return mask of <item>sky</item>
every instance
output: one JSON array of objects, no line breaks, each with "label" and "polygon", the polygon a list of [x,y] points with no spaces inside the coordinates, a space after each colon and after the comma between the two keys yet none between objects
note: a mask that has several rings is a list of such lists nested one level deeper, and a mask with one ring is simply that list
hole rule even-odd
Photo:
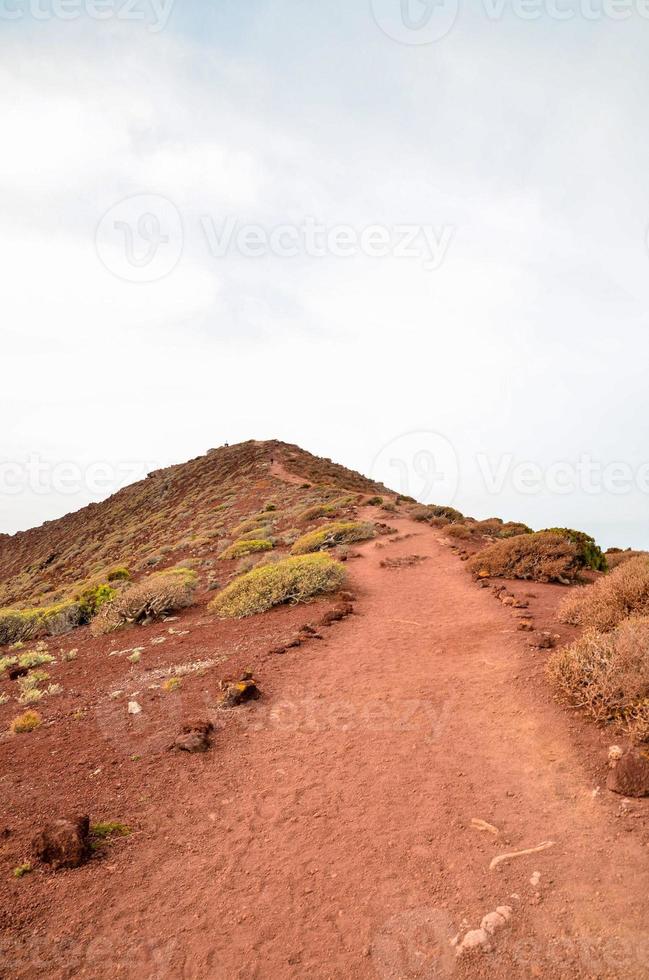
[{"label": "sky", "polygon": [[523,520],[533,527],[570,526],[591,532],[603,546],[649,547],[649,463],[647,369],[649,362],[649,131],[647,124],[649,1],[634,0],[326,0],[0,0],[0,113],[3,123],[0,163],[0,251],[3,293],[0,476],[0,531],[14,533],[99,500],[152,469],[191,458],[227,441],[278,438],[353,467],[427,502],[449,503],[474,516]]}]

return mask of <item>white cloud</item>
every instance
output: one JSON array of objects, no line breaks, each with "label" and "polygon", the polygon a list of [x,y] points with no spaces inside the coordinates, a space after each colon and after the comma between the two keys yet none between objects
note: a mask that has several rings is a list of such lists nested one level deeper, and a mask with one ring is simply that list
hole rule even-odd
[{"label": "white cloud", "polygon": [[[487,498],[475,461],[478,453],[512,454],[546,464],[586,452],[639,465],[644,451],[638,422],[647,394],[640,374],[648,352],[645,160],[647,137],[629,95],[647,79],[644,51],[633,25],[600,25],[596,46],[589,25],[516,24],[484,25],[465,14],[446,41],[417,51],[388,40],[368,17],[341,4],[334,19],[279,3],[235,14],[249,19],[238,48],[222,39],[167,30],[156,36],[127,25],[52,25],[17,36],[0,69],[0,109],[4,122],[0,175],[5,377],[0,405],[9,421],[5,455],[40,450],[61,459],[182,460],[226,439],[278,436],[367,470],[379,448],[401,432],[429,428],[443,433],[455,445],[463,464],[457,505],[537,523],[630,524],[623,544],[649,545],[645,496],[522,495],[509,487]],[[234,251],[221,259],[211,256],[200,224],[206,214],[219,226],[228,216],[269,229],[313,216],[328,226],[419,223],[456,229],[441,270],[427,273],[418,258],[246,258]],[[165,195],[184,217],[184,246],[179,263],[165,279],[145,284],[120,281],[100,264],[93,241],[99,220],[116,202],[137,194]],[[28,496],[1,509],[3,527],[12,530],[70,510],[67,499]]]}]

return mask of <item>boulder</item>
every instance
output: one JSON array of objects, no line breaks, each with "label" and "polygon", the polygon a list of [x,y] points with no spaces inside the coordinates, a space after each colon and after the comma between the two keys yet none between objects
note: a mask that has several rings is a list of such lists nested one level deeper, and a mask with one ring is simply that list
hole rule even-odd
[{"label": "boulder", "polygon": [[630,747],[617,761],[608,774],[607,787],[610,791],[634,798],[639,798],[649,796],[649,750],[644,751],[636,747]]},{"label": "boulder", "polygon": [[37,859],[53,866],[55,870],[63,868],[75,868],[81,865],[88,857],[91,851],[89,839],[90,825],[90,818],[87,815],[57,819],[49,822],[35,838],[33,842],[33,850]]}]

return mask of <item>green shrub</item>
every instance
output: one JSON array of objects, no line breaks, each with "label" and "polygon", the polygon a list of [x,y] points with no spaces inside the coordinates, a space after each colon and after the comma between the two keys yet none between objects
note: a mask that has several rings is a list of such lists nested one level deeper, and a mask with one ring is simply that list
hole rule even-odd
[{"label": "green shrub", "polygon": [[81,616],[81,622],[88,624],[106,602],[110,602],[117,594],[116,590],[106,583],[101,583],[84,589],[75,596],[75,601],[79,604]]},{"label": "green shrub", "polygon": [[284,559],[276,563],[258,567],[234,580],[210,603],[209,608],[222,618],[241,618],[263,612],[275,606],[290,603],[304,602],[316,596],[336,591],[344,583],[345,573],[342,565],[325,555],[303,555]]},{"label": "green shrub", "polygon": [[580,531],[568,528],[550,528],[545,530],[549,533],[559,534],[576,545],[578,552],[579,560],[583,567],[589,567],[598,571],[607,571],[607,563],[606,558],[592,536]]},{"label": "green shrub", "polygon": [[367,506],[383,506],[384,502],[383,498],[379,496],[375,496],[370,498],[367,502]]},{"label": "green shrub", "polygon": [[341,544],[371,539],[376,535],[372,523],[364,522],[334,522],[299,537],[290,550],[293,555],[300,555],[314,552]]}]

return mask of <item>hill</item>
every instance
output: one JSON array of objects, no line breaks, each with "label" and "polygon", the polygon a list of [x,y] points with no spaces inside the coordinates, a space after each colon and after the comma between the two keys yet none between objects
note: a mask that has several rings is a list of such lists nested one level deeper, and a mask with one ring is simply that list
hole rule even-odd
[{"label": "hill", "polygon": [[[127,487],[106,500],[14,536],[0,536],[0,607],[23,605],[39,607],[59,603],[83,589],[84,583],[116,567],[126,567],[133,575],[183,562],[188,559],[198,562],[211,556],[243,521],[268,506],[268,522],[278,534],[290,530],[299,511],[328,502],[345,493],[382,493],[386,489],[356,472],[283,442],[251,442],[215,449],[191,461],[152,472],[147,479]],[[272,460],[296,476],[296,485],[288,484],[272,473]]]}]

